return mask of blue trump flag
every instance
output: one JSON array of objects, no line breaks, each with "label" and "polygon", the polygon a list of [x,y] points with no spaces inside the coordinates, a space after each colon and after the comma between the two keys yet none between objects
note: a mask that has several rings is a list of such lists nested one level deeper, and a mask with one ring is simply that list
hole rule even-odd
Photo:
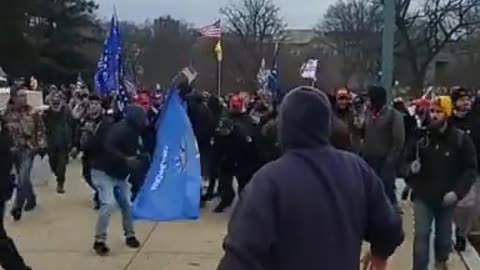
[{"label": "blue trump flag", "polygon": [[121,39],[118,22],[115,13],[111,19],[110,29],[107,37],[104,43],[102,53],[97,64],[97,68],[94,79],[95,83],[95,87],[99,95],[110,95],[115,92],[119,91],[122,73],[121,71],[122,65],[122,60],[121,56],[122,48]]},{"label": "blue trump flag", "polygon": [[155,153],[144,183],[133,204],[132,213],[134,219],[141,220],[158,221],[189,220],[198,219],[200,214],[200,200],[201,178],[199,152],[191,124],[181,100],[176,89],[171,89],[158,123]]},{"label": "blue trump flag", "polygon": [[278,102],[279,94],[280,94],[279,81],[279,69],[278,64],[279,46],[278,42],[275,43],[274,56],[272,61],[272,65],[268,78],[268,88],[271,92],[273,97],[274,102]]}]

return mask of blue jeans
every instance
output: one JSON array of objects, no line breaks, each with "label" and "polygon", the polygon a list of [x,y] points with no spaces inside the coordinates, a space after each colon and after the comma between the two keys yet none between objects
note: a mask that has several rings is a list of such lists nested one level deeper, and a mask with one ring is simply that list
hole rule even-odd
[{"label": "blue jeans", "polygon": [[116,179],[99,170],[92,169],[91,173],[93,182],[98,192],[100,200],[101,206],[99,210],[97,224],[96,223],[95,242],[106,242],[107,238],[107,232],[111,215],[117,204],[120,208],[122,216],[122,223],[125,237],[127,238],[135,236],[133,225],[133,221],[131,213],[130,196],[129,184],[127,183],[126,179]]},{"label": "blue jeans", "polygon": [[434,208],[417,199],[414,203],[414,239],[413,262],[413,270],[428,270],[430,255],[430,238],[433,222],[435,222],[435,235],[434,244],[435,258],[437,262],[446,262],[448,259],[451,252],[452,244],[452,230],[453,208],[447,208],[440,206]]},{"label": "blue jeans", "polygon": [[17,192],[14,203],[13,209],[23,209],[25,204],[26,200],[35,200],[35,195],[30,177],[31,171],[33,165],[34,155],[33,150],[25,149],[20,151],[15,161],[15,165],[17,174]]},{"label": "blue jeans", "polygon": [[368,163],[382,181],[384,186],[385,193],[394,207],[398,206],[398,201],[396,195],[396,188],[395,184],[396,176],[396,172],[394,164],[390,162],[383,159],[373,158],[366,158]]}]

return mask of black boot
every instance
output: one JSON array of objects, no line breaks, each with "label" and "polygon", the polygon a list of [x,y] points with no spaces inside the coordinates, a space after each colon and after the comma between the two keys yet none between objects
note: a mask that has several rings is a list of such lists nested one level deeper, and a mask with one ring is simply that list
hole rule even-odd
[{"label": "black boot", "polygon": [[10,212],[15,222],[16,221],[20,221],[20,220],[22,216],[22,209],[18,208],[15,208],[10,211],[12,212]]},{"label": "black boot", "polygon": [[231,206],[231,203],[227,203],[223,201],[221,201],[213,211],[215,213],[220,213],[224,212],[225,209]]},{"label": "black boot", "polygon": [[110,252],[110,248],[105,244],[107,243],[101,242],[95,242],[93,248],[97,255],[102,256],[107,256]]},{"label": "black boot", "polygon": [[215,196],[214,197],[214,192],[215,184],[216,184],[215,180],[209,179],[209,185],[208,185],[206,194],[203,195],[202,198],[205,201],[209,201],[213,200]]},{"label": "black boot", "polygon": [[457,252],[464,252],[466,249],[466,238],[457,234],[456,237],[455,245],[454,247]]},{"label": "black boot", "polygon": [[32,198],[27,199],[27,201],[24,207],[24,210],[27,212],[32,211],[37,207],[37,203],[36,198],[35,196],[30,197]]},{"label": "black boot", "polygon": [[20,255],[12,239],[9,238],[5,239],[0,239],[0,265],[6,270],[31,270],[31,268],[25,265],[25,263],[23,259]]},{"label": "black boot", "polygon": [[64,184],[60,182],[57,184],[57,188],[56,190],[57,194],[61,195],[65,194],[65,191]]}]

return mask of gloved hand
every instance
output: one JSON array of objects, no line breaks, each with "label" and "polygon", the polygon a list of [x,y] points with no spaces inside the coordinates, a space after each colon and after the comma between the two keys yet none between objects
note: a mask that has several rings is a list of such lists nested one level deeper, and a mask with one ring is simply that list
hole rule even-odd
[{"label": "gloved hand", "polygon": [[446,193],[443,198],[443,206],[448,207],[455,205],[458,201],[458,197],[455,192],[451,191],[451,192]]},{"label": "gloved hand", "polygon": [[141,166],[141,162],[140,159],[135,156],[131,156],[133,157],[128,157],[126,160],[126,164],[129,169],[137,169]]}]

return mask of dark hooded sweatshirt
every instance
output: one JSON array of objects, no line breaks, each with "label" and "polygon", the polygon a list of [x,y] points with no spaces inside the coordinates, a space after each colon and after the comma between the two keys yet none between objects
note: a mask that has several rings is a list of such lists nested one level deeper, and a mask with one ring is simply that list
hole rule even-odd
[{"label": "dark hooded sweatshirt", "polygon": [[328,140],[331,127],[332,112],[326,96],[318,90],[310,88],[295,89],[287,95],[281,107],[279,125],[280,142],[284,152],[282,157],[259,170],[242,194],[232,216],[224,243],[225,254],[218,267],[221,270],[290,270],[294,269],[309,270],[358,270],[362,241],[366,240],[371,243],[372,253],[383,258],[389,257],[402,242],[404,237],[400,217],[393,209],[384,193],[382,183],[365,162],[355,155],[341,150],[337,150],[330,146]]},{"label": "dark hooded sweatshirt", "polygon": [[94,158],[93,163],[93,168],[104,172],[111,177],[118,179],[124,179],[133,172],[135,168],[128,168],[126,161],[128,157],[134,157],[139,155],[141,148],[141,139],[140,137],[147,123],[147,116],[145,111],[143,108],[136,106],[130,106],[125,109],[125,118],[107,129],[96,132],[100,133],[96,139],[101,141],[104,143],[95,143],[102,148]]}]

